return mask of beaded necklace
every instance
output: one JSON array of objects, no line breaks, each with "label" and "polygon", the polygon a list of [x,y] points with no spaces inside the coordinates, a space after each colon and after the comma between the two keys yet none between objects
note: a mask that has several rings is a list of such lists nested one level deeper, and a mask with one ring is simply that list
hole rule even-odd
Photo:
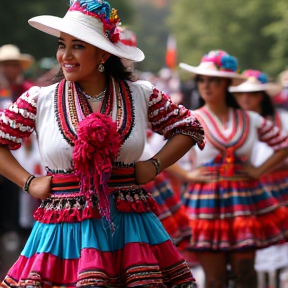
[{"label": "beaded necklace", "polygon": [[[77,138],[77,130],[79,122],[93,112],[88,100],[82,90],[73,82],[62,80],[58,85],[55,92],[54,102],[55,114],[61,133],[66,141],[73,147],[74,143]],[[104,96],[100,112],[105,115],[110,115],[117,124],[117,129],[122,138],[122,145],[129,136],[134,126],[135,118],[135,113],[134,104],[132,99],[132,95],[127,82],[122,80],[116,80],[111,76]]]},{"label": "beaded necklace", "polygon": [[101,102],[105,96],[106,92],[106,87],[105,90],[104,90],[98,94],[94,96],[91,96],[87,94],[83,91],[81,91],[85,96],[86,98],[92,102]]}]

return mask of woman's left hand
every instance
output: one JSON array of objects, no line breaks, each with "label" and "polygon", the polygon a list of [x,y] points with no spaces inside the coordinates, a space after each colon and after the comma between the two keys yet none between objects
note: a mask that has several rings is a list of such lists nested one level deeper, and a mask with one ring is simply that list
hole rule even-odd
[{"label": "woman's left hand", "polygon": [[140,184],[145,184],[153,180],[156,176],[156,168],[152,161],[150,160],[146,160],[148,161],[140,161],[136,162],[135,167],[136,181]]},{"label": "woman's left hand", "polygon": [[243,172],[249,177],[253,179],[258,180],[262,175],[260,170],[259,167],[256,167],[252,165],[248,165],[244,170]]}]

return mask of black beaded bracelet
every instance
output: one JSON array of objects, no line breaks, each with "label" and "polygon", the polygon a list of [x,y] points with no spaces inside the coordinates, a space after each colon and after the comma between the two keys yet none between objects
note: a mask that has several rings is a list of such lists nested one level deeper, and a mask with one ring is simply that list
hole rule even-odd
[{"label": "black beaded bracelet", "polygon": [[29,195],[29,187],[32,181],[35,177],[34,175],[30,175],[26,181],[23,188],[24,192],[28,193]]},{"label": "black beaded bracelet", "polygon": [[160,172],[160,161],[156,158],[152,158],[150,159],[154,165],[156,169],[156,174],[157,176]]}]

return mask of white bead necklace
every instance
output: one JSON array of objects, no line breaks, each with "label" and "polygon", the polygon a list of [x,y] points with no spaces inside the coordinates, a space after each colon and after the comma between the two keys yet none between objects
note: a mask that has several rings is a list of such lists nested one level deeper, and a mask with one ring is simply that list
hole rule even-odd
[{"label": "white bead necklace", "polygon": [[101,100],[105,97],[106,91],[106,87],[105,90],[104,90],[97,95],[93,96],[91,96],[87,94],[83,91],[82,92],[85,96],[86,98],[92,102],[98,102],[103,101]]}]

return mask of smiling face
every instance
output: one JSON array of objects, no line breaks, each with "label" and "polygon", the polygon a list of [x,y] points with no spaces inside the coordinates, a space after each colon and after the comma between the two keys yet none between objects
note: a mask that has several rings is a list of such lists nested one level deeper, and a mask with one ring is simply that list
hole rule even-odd
[{"label": "smiling face", "polygon": [[206,102],[204,103],[216,103],[218,102],[222,104],[224,99],[225,102],[226,93],[229,82],[229,80],[225,78],[208,76],[203,75],[199,75],[197,78],[197,84],[199,93],[204,101]]},{"label": "smiling face", "polygon": [[240,107],[244,110],[259,112],[261,109],[261,105],[263,98],[262,92],[261,91],[259,92],[251,92],[239,93],[235,93],[235,97]]},{"label": "smiling face", "polygon": [[59,40],[59,44],[56,56],[59,63],[63,71],[64,76],[66,80],[71,81],[78,82],[81,86],[81,82],[95,82],[96,78],[97,80],[101,74],[98,70],[99,64],[104,63],[109,58],[110,54],[94,46],[67,34],[61,33]]}]

